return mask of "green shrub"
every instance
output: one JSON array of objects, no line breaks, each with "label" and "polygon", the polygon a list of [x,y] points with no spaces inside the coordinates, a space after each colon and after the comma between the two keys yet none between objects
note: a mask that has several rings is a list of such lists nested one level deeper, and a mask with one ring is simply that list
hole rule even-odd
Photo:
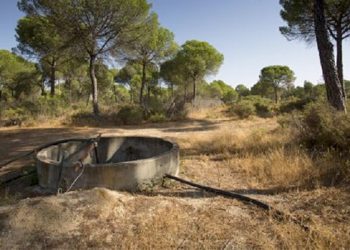
[{"label": "green shrub", "polygon": [[25,116],[33,118],[36,118],[40,116],[55,117],[59,117],[65,114],[70,107],[64,99],[58,96],[52,97],[46,96],[48,97],[40,97],[34,101],[25,101],[18,103],[15,104],[16,107],[22,109]]},{"label": "green shrub", "polygon": [[5,110],[2,114],[5,119],[21,119],[21,120],[25,118],[26,117],[26,113],[25,109],[18,107],[12,107],[14,108],[9,108]]},{"label": "green shrub", "polygon": [[348,152],[350,148],[350,115],[335,110],[327,104],[321,103],[317,103],[308,105],[303,115],[297,124],[296,124],[299,130],[298,138],[309,148],[323,149],[323,150],[331,148]]},{"label": "green shrub", "polygon": [[125,106],[121,108],[117,114],[116,118],[118,123],[121,122],[122,124],[129,125],[133,125],[140,124],[143,120],[143,111],[141,107],[137,106]]},{"label": "green shrub", "polygon": [[274,113],[272,109],[272,106],[266,103],[260,103],[258,102],[254,104],[256,110],[256,114],[261,117],[268,118],[266,117],[271,117],[275,114]]},{"label": "green shrub", "polygon": [[86,111],[82,111],[71,116],[71,124],[77,126],[98,126],[99,124],[99,120],[97,120],[95,115],[90,111],[91,112]]},{"label": "green shrub", "polygon": [[187,119],[190,112],[193,108],[192,104],[186,103],[183,102],[183,101],[179,101],[175,103],[174,104],[171,109],[170,107],[167,111],[167,115],[166,115],[170,120],[174,121],[178,121],[185,120]]},{"label": "green shrub", "polygon": [[235,90],[231,90],[224,93],[224,94],[222,98],[221,98],[224,103],[226,104],[230,104],[234,102],[238,99],[238,94]]},{"label": "green shrub", "polygon": [[261,117],[271,117],[276,113],[275,110],[274,103],[269,99],[258,96],[247,96],[242,99],[238,103],[232,104],[230,112],[237,115],[241,118],[246,118],[252,115],[257,115]]},{"label": "green shrub", "polygon": [[271,117],[275,115],[275,105],[273,101],[267,98],[262,97],[260,96],[252,95],[244,98],[245,102],[246,101],[252,102],[255,107],[257,117],[258,116],[266,118],[267,117]]},{"label": "green shrub", "polygon": [[147,105],[149,110],[151,114],[155,114],[159,113],[160,114],[165,112],[165,106],[163,102],[159,98],[151,97],[148,101]]},{"label": "green shrub", "polygon": [[238,103],[232,105],[229,111],[230,111],[230,113],[237,115],[240,119],[244,119],[250,117],[250,116],[255,114],[256,110],[255,107],[252,102],[248,101],[242,101]]},{"label": "green shrub", "polygon": [[85,113],[91,112],[92,107],[91,107],[90,103],[88,104],[85,102],[75,102],[77,103],[73,103],[70,105],[70,109],[73,111],[80,112],[87,112]]},{"label": "green shrub", "polygon": [[301,111],[305,109],[306,105],[312,102],[312,99],[308,98],[303,98],[305,99],[295,99],[291,101],[283,103],[279,108],[279,111],[282,113],[289,113],[293,111]]},{"label": "green shrub", "polygon": [[167,121],[167,119],[165,115],[161,113],[158,113],[151,115],[148,120],[149,121],[153,123],[159,123]]}]

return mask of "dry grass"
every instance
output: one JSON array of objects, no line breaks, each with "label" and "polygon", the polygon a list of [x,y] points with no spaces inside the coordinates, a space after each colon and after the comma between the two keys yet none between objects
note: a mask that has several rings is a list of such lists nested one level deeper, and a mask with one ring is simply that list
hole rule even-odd
[{"label": "dry grass", "polygon": [[255,118],[243,121],[224,121],[216,125],[217,120],[210,120],[210,126],[197,123],[179,128],[179,123],[170,124],[175,130],[162,130],[162,128],[148,128],[133,130],[120,130],[117,134],[143,134],[169,137],[178,142],[182,148],[181,176],[205,184],[239,192],[244,192],[302,220],[311,228],[310,232],[305,232],[298,226],[289,221],[279,222],[273,219],[266,213],[252,206],[236,201],[214,196],[176,184],[170,184],[167,188],[155,187],[150,193],[138,194],[123,193],[100,189],[69,193],[59,196],[23,200],[14,205],[0,206],[0,248],[29,249],[55,248],[64,249],[104,249],[108,248],[127,249],[279,249],[348,249],[350,245],[350,190],[343,186],[327,187],[323,186],[339,183],[340,167],[343,163],[342,158],[336,158],[332,152],[316,157],[294,143],[293,138],[287,131],[276,127],[276,120]]},{"label": "dry grass", "polygon": [[[206,179],[206,183],[226,188],[239,186],[241,191],[253,194],[278,194],[272,198],[263,196],[264,200],[296,215],[300,218],[304,218],[312,230],[307,233],[303,232],[300,228],[292,223],[276,223],[263,220],[252,232],[253,246],[263,249],[346,249],[350,247],[350,227],[348,223],[350,219],[350,213],[349,190],[341,188],[327,188],[319,189],[322,185],[331,186],[342,183],[347,186],[349,175],[343,168],[347,166],[347,161],[332,152],[314,155],[309,152],[300,145],[294,143],[292,134],[287,130],[279,128],[272,130],[263,130],[259,129],[243,130],[239,133],[234,133],[228,129],[217,131],[204,137],[201,135],[182,140],[181,144],[190,159],[186,163],[197,162],[196,168],[200,168],[205,173],[210,174],[211,178]],[[201,174],[186,167],[184,172],[188,173],[191,178],[205,179],[205,174]],[[287,203],[282,205],[280,200],[276,201],[277,196]],[[238,178],[242,180],[238,183],[231,181]],[[297,190],[312,190],[302,192]],[[267,234],[266,228],[270,230]]]},{"label": "dry grass", "polygon": [[191,139],[184,140],[181,144],[189,154],[196,155],[205,155],[208,161],[214,160],[221,162],[221,165],[233,171],[244,173],[244,178],[248,180],[250,187],[256,187],[298,185],[304,183],[319,174],[310,157],[298,147],[290,144],[289,134],[282,131],[246,131],[243,133],[232,133],[228,130],[223,130],[218,133],[213,134],[206,137],[191,137]]},{"label": "dry grass", "polygon": [[217,119],[221,118],[227,119],[227,114],[228,107],[225,105],[221,105],[223,106],[218,106],[214,108],[199,108],[187,107],[188,109],[187,118],[192,119]]},{"label": "dry grass", "polygon": [[244,173],[244,177],[248,182],[250,187],[259,188],[276,187],[287,188],[290,186],[302,186],[333,185],[340,180],[339,176],[343,175],[341,166],[346,165],[345,161],[334,154],[330,152],[322,155],[313,156],[304,148],[293,141],[293,137],[288,130],[280,128],[272,130],[263,130],[259,129],[243,130],[239,132],[232,132],[226,128],[219,131],[216,131],[203,137],[203,135],[193,136],[180,141],[184,154],[195,156],[200,154],[200,159],[208,164],[213,161],[219,161],[220,165],[233,171]]},{"label": "dry grass", "polygon": [[291,211],[298,215],[306,217],[311,228],[310,232],[303,231],[295,224],[288,222],[278,223],[265,214],[253,207],[247,206],[238,202],[219,197],[198,199],[174,197],[149,197],[119,193],[103,189],[94,189],[89,191],[69,193],[58,197],[51,197],[40,199],[25,200],[12,207],[0,207],[1,224],[0,235],[0,243],[3,248],[34,249],[46,248],[73,249],[84,249],[88,248],[97,249],[105,248],[130,249],[172,249],[176,248],[193,249],[230,249],[234,248],[275,249],[345,249],[350,245],[348,219],[350,215],[349,206],[349,193],[337,190],[321,190],[305,193],[290,195],[288,205]]}]

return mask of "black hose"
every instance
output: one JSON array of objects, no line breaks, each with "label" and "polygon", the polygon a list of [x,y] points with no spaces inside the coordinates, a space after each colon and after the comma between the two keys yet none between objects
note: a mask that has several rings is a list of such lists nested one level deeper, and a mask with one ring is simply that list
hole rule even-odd
[{"label": "black hose", "polygon": [[217,194],[222,196],[239,200],[248,204],[252,204],[267,211],[271,213],[272,217],[278,220],[278,221],[282,221],[288,219],[294,223],[300,226],[304,231],[308,231],[310,230],[308,226],[307,226],[301,221],[291,216],[286,214],[281,211],[276,209],[265,203],[260,201],[241,194],[228,191],[207,186],[202,185],[188,181],[178,177],[167,174],[163,177],[170,179],[171,179],[184,184],[201,189],[205,191]]}]

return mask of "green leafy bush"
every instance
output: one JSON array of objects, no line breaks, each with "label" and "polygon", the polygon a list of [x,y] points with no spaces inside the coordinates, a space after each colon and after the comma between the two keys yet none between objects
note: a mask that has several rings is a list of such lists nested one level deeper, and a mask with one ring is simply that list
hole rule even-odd
[{"label": "green leafy bush", "polygon": [[141,107],[137,106],[123,106],[119,111],[116,116],[116,119],[118,123],[121,122],[122,124],[129,125],[133,125],[140,124],[143,120],[143,111]]},{"label": "green leafy bush", "polygon": [[83,111],[72,115],[71,120],[71,124],[77,126],[96,126],[100,125],[99,120],[95,118],[97,117],[90,112],[86,111]]},{"label": "green leafy bush", "polygon": [[6,119],[24,119],[26,115],[26,111],[22,108],[18,107],[12,107],[14,108],[9,108],[2,113],[3,117]]},{"label": "green leafy bush", "polygon": [[283,128],[292,128],[297,126],[297,124],[300,124],[300,118],[302,115],[302,113],[298,112],[291,112],[293,113],[283,114],[279,115],[277,119],[278,124]]},{"label": "green leafy bush", "polygon": [[312,102],[312,100],[311,98],[307,98],[301,99],[296,98],[296,99],[283,103],[279,108],[280,113],[289,113],[293,111],[301,111],[305,109],[306,105]]},{"label": "green leafy bush", "polygon": [[233,104],[230,109],[231,113],[238,115],[241,118],[247,118],[252,115],[255,115],[266,118],[267,117],[272,117],[276,113],[275,111],[275,107],[272,101],[266,98],[265,98],[258,96],[247,96],[237,103]]},{"label": "green leafy bush", "polygon": [[149,121],[153,123],[159,123],[167,121],[167,120],[166,116],[162,113],[158,113],[151,115],[148,120]]},{"label": "green leafy bush", "polygon": [[165,112],[165,105],[163,101],[159,98],[158,98],[152,96],[148,101],[147,105],[149,110],[151,114],[160,114]]},{"label": "green leafy bush", "polygon": [[256,115],[262,117],[266,118],[267,117],[271,117],[275,115],[276,111],[275,112],[276,108],[274,103],[272,100],[259,96],[251,95],[253,96],[248,96],[244,98],[244,100],[252,102],[255,107],[256,111]]},{"label": "green leafy bush", "polygon": [[254,105],[252,102],[248,101],[242,101],[238,103],[232,105],[229,111],[230,111],[230,113],[237,115],[240,119],[244,119],[249,117],[255,114],[256,110]]},{"label": "green leafy bush", "polygon": [[266,103],[262,103],[258,102],[254,104],[256,110],[256,114],[261,117],[268,118],[266,117],[271,117],[275,114],[274,113],[272,109],[272,106]]},{"label": "green leafy bush", "polygon": [[298,138],[309,148],[326,149],[332,148],[335,149],[348,152],[350,148],[350,115],[335,110],[327,104],[321,103],[316,103],[308,105],[303,115],[296,124],[299,130]]},{"label": "green leafy bush", "polygon": [[21,107],[24,111],[25,114],[33,118],[37,118],[38,116],[59,117],[65,114],[66,113],[68,108],[69,108],[69,104],[62,97],[54,96],[56,97],[52,97],[46,96],[48,97],[40,97],[34,101],[24,101],[20,103],[16,104],[16,106]]},{"label": "green leafy bush", "polygon": [[234,90],[230,90],[232,91],[229,91],[223,95],[222,100],[224,103],[228,104],[232,103],[237,100],[238,96],[237,92],[234,91]]}]

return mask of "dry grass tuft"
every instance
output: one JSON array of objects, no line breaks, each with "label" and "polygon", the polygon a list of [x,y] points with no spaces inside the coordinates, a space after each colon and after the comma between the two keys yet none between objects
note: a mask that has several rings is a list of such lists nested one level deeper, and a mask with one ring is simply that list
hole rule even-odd
[{"label": "dry grass tuft", "polygon": [[[180,140],[180,144],[183,150],[183,154],[189,158],[198,156],[203,165],[210,165],[215,168],[220,170],[227,168],[231,173],[236,172],[243,173],[249,187],[260,188],[264,188],[279,187],[284,189],[291,187],[302,187],[307,188],[325,185],[330,186],[338,184],[345,181],[350,180],[349,167],[349,162],[335,152],[330,151],[322,154],[313,154],[295,142],[293,134],[287,129],[280,128],[271,130],[255,129],[234,131],[236,130],[223,129],[204,135],[196,135]],[[230,186],[225,184],[220,183],[221,186]],[[220,164],[213,164],[213,162],[220,162]]]},{"label": "dry grass tuft", "polygon": [[296,148],[287,149],[283,147],[276,149],[268,150],[256,156],[251,153],[244,154],[237,159],[229,159],[229,165],[243,170],[246,174],[248,178],[252,178],[250,182],[256,186],[262,185],[265,186],[282,186],[287,187],[291,185],[301,186],[306,183],[314,177],[318,175],[318,171],[315,167],[310,157]]},{"label": "dry grass tuft", "polygon": [[226,115],[228,108],[226,105],[224,105],[220,106],[207,108],[197,108],[189,107],[188,110],[187,117],[190,119],[195,119],[193,120],[202,119],[216,119],[220,118],[227,119],[227,115]]},{"label": "dry grass tuft", "polygon": [[186,152],[191,155],[205,155],[210,156],[209,159],[221,160],[223,165],[233,170],[243,172],[250,183],[250,186],[260,187],[265,186],[277,186],[302,185],[315,178],[320,175],[319,170],[314,163],[310,156],[301,148],[297,145],[293,144],[291,137],[287,131],[282,130],[268,131],[260,130],[246,131],[239,133],[233,133],[228,130],[224,130],[211,134],[205,137],[191,137],[191,139],[183,140],[181,144]]}]

